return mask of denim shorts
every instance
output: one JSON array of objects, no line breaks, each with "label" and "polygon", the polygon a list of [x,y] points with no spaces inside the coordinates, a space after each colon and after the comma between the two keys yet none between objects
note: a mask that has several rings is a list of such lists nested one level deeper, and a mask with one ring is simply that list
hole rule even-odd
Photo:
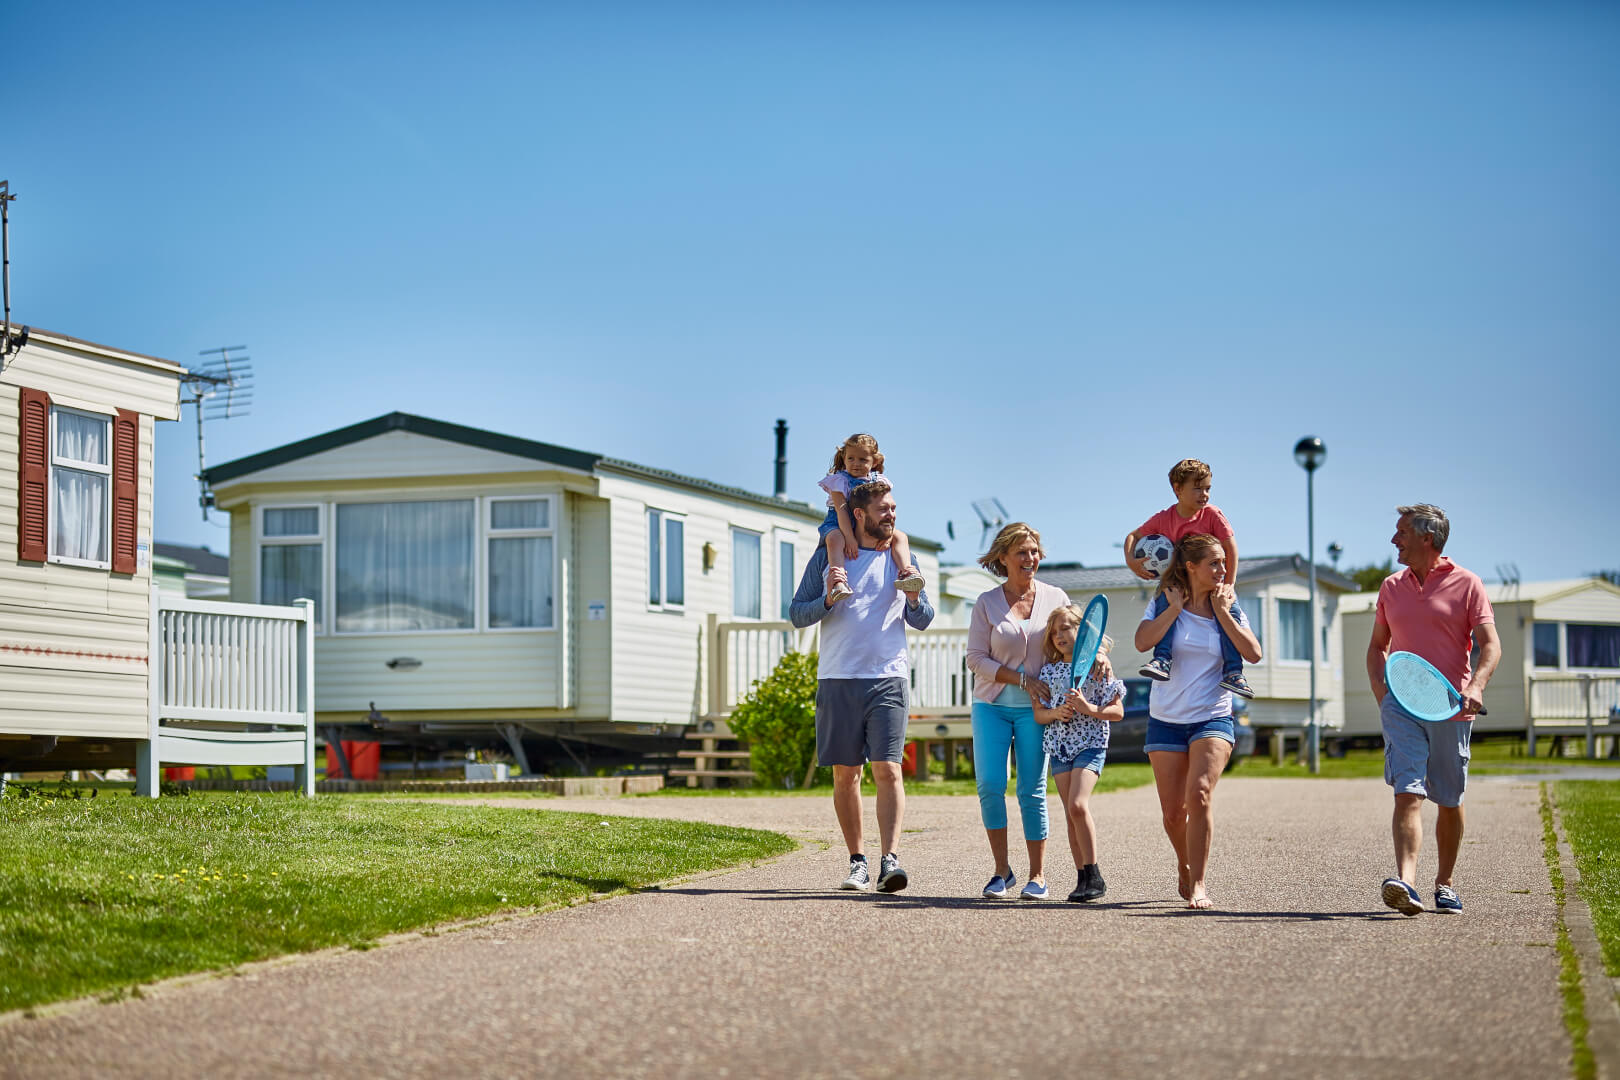
[{"label": "denim shorts", "polygon": [[1406,712],[1387,692],[1380,709],[1385,746],[1385,780],[1397,794],[1414,794],[1427,798],[1439,806],[1454,807],[1461,805],[1467,784],[1472,722],[1453,720],[1434,722],[1419,721]]},{"label": "denim shorts", "polygon": [[1208,738],[1218,738],[1235,747],[1235,723],[1232,717],[1216,718],[1192,724],[1179,724],[1164,722],[1150,716],[1145,737],[1145,750],[1149,752],[1160,751],[1187,753],[1192,742]]},{"label": "denim shorts", "polygon": [[1089,770],[1100,776],[1106,757],[1106,747],[1094,747],[1081,750],[1074,759],[1066,760],[1055,757],[1050,758],[1049,772],[1055,776],[1078,769]]}]

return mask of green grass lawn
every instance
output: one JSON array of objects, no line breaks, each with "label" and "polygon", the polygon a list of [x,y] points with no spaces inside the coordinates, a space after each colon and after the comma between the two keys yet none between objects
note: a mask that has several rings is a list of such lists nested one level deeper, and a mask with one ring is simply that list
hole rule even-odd
[{"label": "green grass lawn", "polygon": [[1580,875],[1579,894],[1588,904],[1602,949],[1606,973],[1611,977],[1620,976],[1620,780],[1612,781],[1561,781],[1553,784],[1553,796]]},{"label": "green grass lawn", "polygon": [[795,844],[780,834],[702,824],[323,795],[311,801],[287,794],[206,794],[150,800],[103,792],[97,799],[22,798],[14,784],[0,804],[0,1011],[95,993],[122,994],[141,982],[335,945],[363,946],[384,935],[507,910],[554,908],[597,893],[610,893],[785,852]]}]

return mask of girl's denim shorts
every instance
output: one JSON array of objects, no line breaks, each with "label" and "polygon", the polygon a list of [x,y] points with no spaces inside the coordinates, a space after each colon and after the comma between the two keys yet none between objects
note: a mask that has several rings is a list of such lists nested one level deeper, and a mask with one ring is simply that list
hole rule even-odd
[{"label": "girl's denim shorts", "polygon": [[1066,761],[1055,757],[1050,759],[1050,774],[1056,776],[1077,769],[1087,769],[1100,776],[1104,766],[1106,757],[1106,747],[1096,747],[1083,750],[1074,758]]},{"label": "girl's denim shorts", "polygon": [[1191,742],[1207,738],[1219,738],[1235,746],[1235,722],[1233,717],[1216,718],[1192,724],[1177,724],[1164,722],[1150,716],[1145,737],[1145,750],[1149,752],[1160,751],[1187,753]]}]

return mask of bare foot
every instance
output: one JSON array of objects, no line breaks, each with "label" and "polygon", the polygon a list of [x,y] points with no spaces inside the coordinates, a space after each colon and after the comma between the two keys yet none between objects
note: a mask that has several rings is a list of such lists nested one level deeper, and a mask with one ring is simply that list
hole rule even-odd
[{"label": "bare foot", "polygon": [[1203,910],[1213,908],[1213,903],[1206,893],[1200,890],[1188,899],[1187,909],[1198,910]]},{"label": "bare foot", "polygon": [[1188,866],[1182,865],[1178,867],[1178,894],[1185,900],[1191,900],[1193,895],[1192,886]]}]

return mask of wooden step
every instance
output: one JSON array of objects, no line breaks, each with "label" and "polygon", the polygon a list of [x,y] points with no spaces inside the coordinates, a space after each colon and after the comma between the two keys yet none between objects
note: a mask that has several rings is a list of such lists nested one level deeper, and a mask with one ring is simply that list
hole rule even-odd
[{"label": "wooden step", "polygon": [[728,728],[706,732],[687,730],[684,734],[684,738],[688,740],[695,740],[712,739],[726,741],[739,741],[738,737],[731,732]]},{"label": "wooden step", "polygon": [[750,751],[744,750],[681,750],[676,753],[677,757],[688,759],[712,758],[719,759],[748,759],[751,755]]}]

